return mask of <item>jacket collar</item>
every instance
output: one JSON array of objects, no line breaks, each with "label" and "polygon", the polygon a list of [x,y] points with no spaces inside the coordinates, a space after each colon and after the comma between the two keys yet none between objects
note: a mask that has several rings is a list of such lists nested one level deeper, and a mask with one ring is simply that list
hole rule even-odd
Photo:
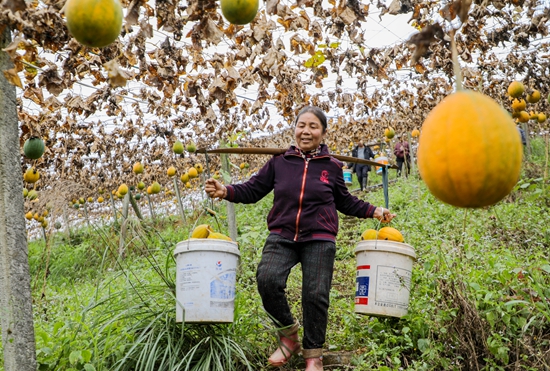
[{"label": "jacket collar", "polygon": [[[294,145],[291,145],[288,150],[284,153],[284,156],[300,156],[301,158],[301,153],[299,149]],[[321,157],[330,156],[330,153],[327,145],[325,144],[321,144],[320,147],[321,147],[320,152],[316,157]]]}]

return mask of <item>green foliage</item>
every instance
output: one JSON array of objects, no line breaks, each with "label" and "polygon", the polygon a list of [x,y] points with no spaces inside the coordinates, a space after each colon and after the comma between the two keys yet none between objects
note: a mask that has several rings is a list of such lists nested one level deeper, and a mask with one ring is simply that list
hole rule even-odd
[{"label": "green foliage", "polygon": [[322,64],[323,64],[326,59],[325,54],[321,51],[319,50],[315,52],[315,54],[304,62],[304,66],[308,68],[318,67]]},{"label": "green foliage", "polygon": [[[544,151],[534,150],[516,187],[506,199],[491,207],[473,210],[458,209],[439,202],[430,194],[415,172],[408,178],[398,178],[390,171],[389,206],[397,215],[391,225],[402,232],[406,242],[415,248],[417,257],[413,270],[408,314],[400,319],[366,316],[354,312],[356,263],[354,249],[364,228],[380,228],[378,221],[341,216],[326,345],[326,354],[352,354],[349,364],[332,367],[341,370],[541,370],[550,368],[548,353],[550,346],[550,207],[548,199],[548,180],[544,174]],[[128,220],[126,235],[121,249],[120,224],[78,231],[69,240],[58,233],[45,245],[43,241],[30,242],[29,253],[33,283],[37,354],[41,370],[266,370],[266,357],[277,347],[274,330],[257,294],[255,272],[267,234],[266,220],[272,201],[272,194],[254,205],[236,205],[240,254],[234,323],[223,325],[179,324],[175,322],[175,264],[172,253],[176,243],[186,239],[195,224],[211,224],[227,234],[224,203],[214,203],[213,214],[204,211],[204,204],[183,223],[180,218],[168,217],[144,221]],[[296,317],[301,320],[301,272],[299,266],[290,274],[287,290],[289,302]],[[356,192],[357,184],[354,176],[353,194],[376,205],[384,205],[384,196],[381,188],[365,193]],[[370,172],[369,185],[381,183],[381,178]],[[290,370],[302,367],[296,358],[285,369]],[[534,139],[533,149],[541,145]]]}]

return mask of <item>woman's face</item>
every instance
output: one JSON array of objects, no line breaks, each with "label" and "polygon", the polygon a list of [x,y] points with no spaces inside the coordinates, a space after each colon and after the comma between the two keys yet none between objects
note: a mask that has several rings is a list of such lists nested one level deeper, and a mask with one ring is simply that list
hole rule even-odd
[{"label": "woman's face", "polygon": [[297,147],[304,151],[310,151],[318,148],[324,137],[323,127],[318,117],[314,114],[310,112],[304,113],[298,118],[295,129],[295,138]]}]

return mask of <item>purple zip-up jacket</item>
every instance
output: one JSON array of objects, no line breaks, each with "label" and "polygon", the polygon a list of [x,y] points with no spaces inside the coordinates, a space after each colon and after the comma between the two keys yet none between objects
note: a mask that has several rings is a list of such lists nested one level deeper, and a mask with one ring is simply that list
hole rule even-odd
[{"label": "purple zip-up jacket", "polygon": [[228,185],[225,199],[231,202],[240,203],[256,203],[274,189],[274,197],[273,206],[267,218],[268,228],[270,232],[295,241],[305,241],[318,240],[335,241],[338,230],[338,217],[337,210],[344,214],[361,218],[372,218],[376,207],[350,194],[344,182],[342,169],[343,163],[331,157],[326,145],[322,144],[320,154],[306,162],[295,146],[291,146],[284,154],[274,156],[252,177],[247,182],[240,184]]}]

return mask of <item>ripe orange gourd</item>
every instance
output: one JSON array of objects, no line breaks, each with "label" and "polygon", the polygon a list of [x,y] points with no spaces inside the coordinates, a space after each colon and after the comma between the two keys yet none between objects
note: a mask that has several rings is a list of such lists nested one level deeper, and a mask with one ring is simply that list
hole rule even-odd
[{"label": "ripe orange gourd", "polygon": [[532,103],[532,104],[536,103],[541,99],[541,95],[539,91],[538,90],[534,90],[529,94],[527,95],[526,99],[528,103]]},{"label": "ripe orange gourd", "polygon": [[522,111],[526,109],[526,104],[525,100],[521,99],[514,99],[512,103],[512,109],[515,111]]},{"label": "ripe orange gourd", "polygon": [[392,227],[383,227],[378,231],[378,235],[377,239],[380,240],[387,240],[399,242],[404,242],[404,239],[402,234],[396,229]]},{"label": "ripe orange gourd", "polygon": [[170,166],[167,170],[167,175],[170,177],[176,176],[175,175],[177,171],[175,167],[174,166]]},{"label": "ripe orange gourd", "polygon": [[495,204],[507,195],[518,181],[522,159],[522,147],[520,137],[513,120],[507,112],[491,98],[478,92],[463,90],[450,95],[437,105],[428,115],[423,125],[423,130],[420,136],[418,151],[418,167],[422,178],[433,195],[442,201],[458,207],[478,208]]},{"label": "ripe orange gourd", "polygon": [[144,166],[139,162],[135,162],[133,166],[133,173],[138,174],[139,174],[143,173],[144,169]]},{"label": "ripe orange gourd", "polygon": [[190,179],[198,177],[198,170],[194,167],[190,167],[187,172],[188,175]]},{"label": "ripe orange gourd", "polygon": [[127,194],[129,189],[127,185],[123,183],[118,188],[118,193],[122,196],[126,195]]},{"label": "ripe orange gourd", "polygon": [[201,174],[203,171],[203,166],[199,163],[198,163],[194,165],[194,167],[197,171],[198,174]]},{"label": "ripe orange gourd", "polygon": [[23,176],[24,181],[29,183],[33,183],[37,182],[40,178],[40,173],[33,167],[31,167],[27,169]]},{"label": "ripe orange gourd", "polygon": [[65,7],[65,14],[67,22],[67,27],[72,36],[79,42],[84,45],[91,47],[104,47],[110,44],[119,36],[122,26],[123,14],[122,7],[119,0],[67,0]]},{"label": "ripe orange gourd", "polygon": [[530,117],[529,113],[528,113],[525,111],[520,111],[517,118],[519,122],[525,123],[529,121]]},{"label": "ripe orange gourd", "polygon": [[378,233],[375,229],[366,229],[361,235],[361,240],[368,240],[377,239]]}]

